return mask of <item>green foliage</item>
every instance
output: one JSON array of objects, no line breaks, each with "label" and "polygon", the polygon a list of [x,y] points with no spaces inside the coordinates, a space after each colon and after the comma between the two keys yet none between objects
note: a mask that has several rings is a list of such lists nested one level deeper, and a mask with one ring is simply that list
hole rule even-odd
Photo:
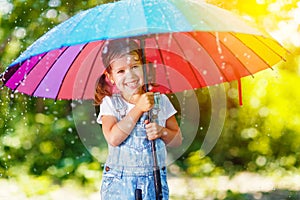
[{"label": "green foliage", "polygon": [[[0,93],[0,126],[1,130],[0,135],[0,177],[10,177],[19,176],[22,168],[22,174],[27,173],[40,176],[46,174],[57,180],[62,180],[76,176],[82,183],[86,182],[92,177],[87,177],[84,173],[76,170],[81,168],[87,163],[97,163],[86,148],[82,143],[76,131],[69,101],[57,101],[35,98],[16,93],[16,94],[6,88],[1,88]],[[0,12],[0,61],[1,72],[23,51],[38,38],[53,27],[69,17],[80,11],[110,1],[102,1],[98,0],[90,1],[71,2],[65,1],[31,1],[14,1],[13,3],[5,2],[8,6],[6,12]],[[91,167],[95,170],[99,170],[99,167]]]}]

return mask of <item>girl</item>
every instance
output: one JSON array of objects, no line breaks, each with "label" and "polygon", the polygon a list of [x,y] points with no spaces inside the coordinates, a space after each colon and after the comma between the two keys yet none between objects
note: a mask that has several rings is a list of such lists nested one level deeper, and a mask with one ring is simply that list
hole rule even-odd
[{"label": "girl", "polygon": [[[166,145],[173,147],[180,146],[182,139],[179,127],[175,118],[176,111],[168,99],[165,95],[161,95],[154,100],[154,96],[153,92],[145,92],[144,87],[141,49],[135,41],[131,40],[111,40],[103,49],[102,54],[102,59],[103,63],[106,68],[106,72],[100,77],[96,88],[95,99],[96,104],[100,105],[100,112],[97,121],[102,124],[102,128],[104,136],[108,144],[109,153],[105,165],[103,173],[101,192],[102,200],[134,199],[136,189],[142,189],[142,196],[144,200],[151,200],[155,199],[155,191],[153,173],[153,161],[151,153],[151,144],[150,140],[156,140],[157,161],[160,169],[162,185],[163,199],[168,199],[168,189],[166,173]],[[155,119],[149,123],[147,115],[150,110]],[[118,89],[118,93],[114,92]]]}]

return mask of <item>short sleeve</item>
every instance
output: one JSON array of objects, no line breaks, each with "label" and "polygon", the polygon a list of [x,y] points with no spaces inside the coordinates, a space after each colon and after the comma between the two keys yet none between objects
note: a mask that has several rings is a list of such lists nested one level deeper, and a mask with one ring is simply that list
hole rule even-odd
[{"label": "short sleeve", "polygon": [[169,118],[177,113],[176,109],[174,107],[166,95],[162,94],[161,96],[160,105],[160,109],[161,111],[159,113],[159,123],[161,126],[165,126],[166,122]]},{"label": "short sleeve", "polygon": [[106,96],[103,99],[102,103],[100,105],[100,110],[99,114],[97,118],[97,123],[102,124],[102,116],[106,115],[117,116],[117,115],[113,107],[113,105],[110,97]]},{"label": "short sleeve", "polygon": [[172,104],[166,95],[163,94],[161,95],[162,101],[161,101],[163,105],[162,106],[162,107],[164,111],[164,115],[165,119],[168,119],[169,118],[177,113],[177,111]]}]

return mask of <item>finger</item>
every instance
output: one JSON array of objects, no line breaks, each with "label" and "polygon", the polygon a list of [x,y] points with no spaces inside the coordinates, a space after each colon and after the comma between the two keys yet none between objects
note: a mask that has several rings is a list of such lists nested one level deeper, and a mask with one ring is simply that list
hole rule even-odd
[{"label": "finger", "polygon": [[150,135],[146,138],[148,138],[148,140],[155,140],[156,138],[156,136],[154,135]]},{"label": "finger", "polygon": [[146,129],[151,130],[155,130],[156,129],[155,124],[156,123],[150,122],[148,119],[148,122],[145,127]]}]

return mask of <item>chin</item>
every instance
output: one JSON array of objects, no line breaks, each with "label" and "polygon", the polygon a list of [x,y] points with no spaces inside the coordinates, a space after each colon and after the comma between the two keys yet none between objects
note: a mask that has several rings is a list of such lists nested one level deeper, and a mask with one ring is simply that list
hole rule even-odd
[{"label": "chin", "polygon": [[142,88],[141,87],[134,89],[132,89],[128,90],[130,89],[127,90],[129,94],[131,94],[132,95],[141,93],[142,89],[141,91]]}]

